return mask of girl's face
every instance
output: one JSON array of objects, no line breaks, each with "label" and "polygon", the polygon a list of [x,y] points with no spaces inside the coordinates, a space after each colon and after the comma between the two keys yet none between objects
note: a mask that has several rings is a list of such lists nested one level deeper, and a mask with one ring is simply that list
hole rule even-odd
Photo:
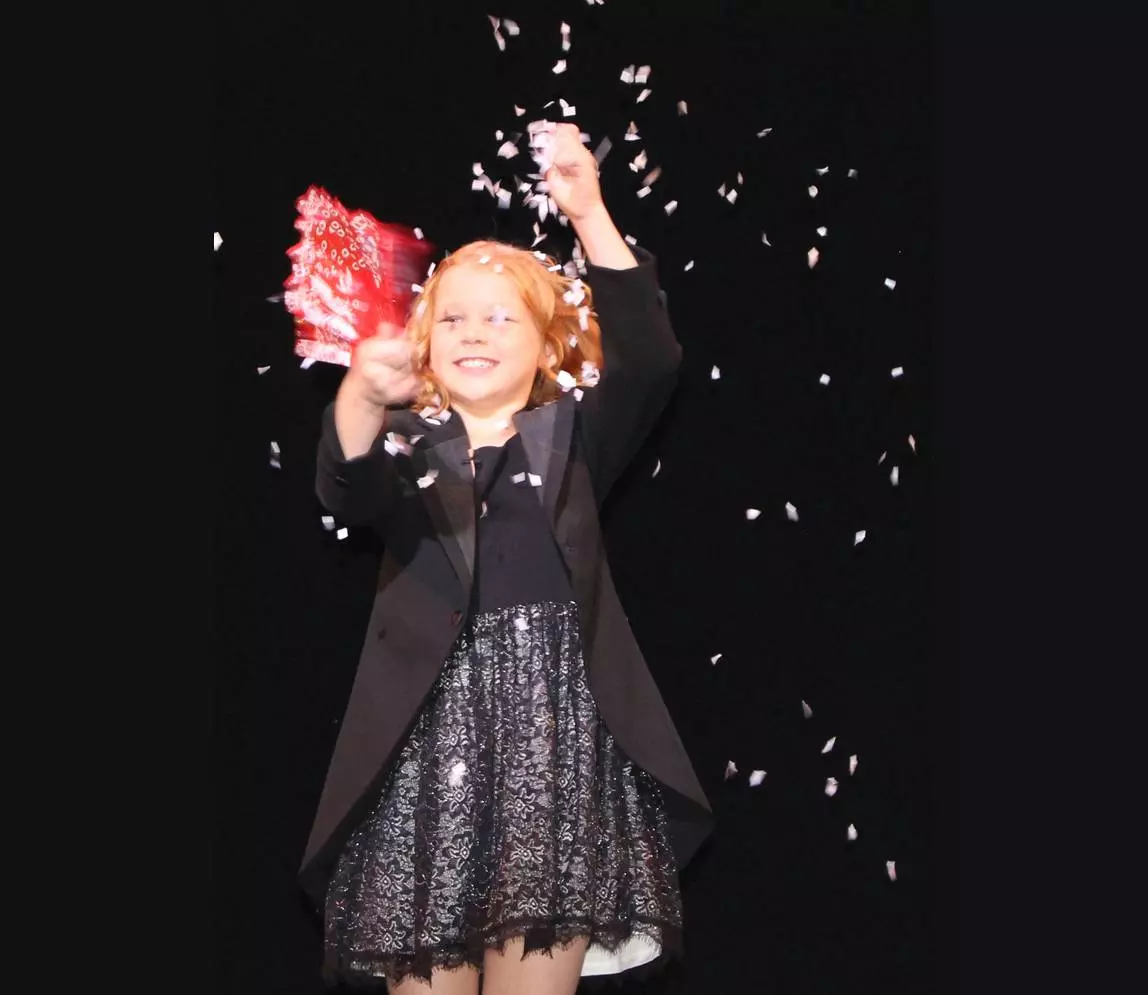
[{"label": "girl's face", "polygon": [[452,402],[476,415],[493,414],[512,405],[516,411],[526,405],[540,362],[544,360],[543,337],[513,282],[487,265],[462,264],[442,273],[436,294],[436,307],[430,339],[429,367],[451,394]]}]

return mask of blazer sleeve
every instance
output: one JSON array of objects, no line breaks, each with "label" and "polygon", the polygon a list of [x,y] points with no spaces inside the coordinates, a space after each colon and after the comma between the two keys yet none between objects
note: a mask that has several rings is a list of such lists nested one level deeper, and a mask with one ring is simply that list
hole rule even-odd
[{"label": "blazer sleeve", "polygon": [[316,492],[321,504],[340,521],[349,525],[381,525],[400,495],[401,487],[399,473],[394,459],[385,449],[385,432],[380,434],[368,452],[352,459],[346,459],[337,435],[333,401],[324,412],[317,456]]},{"label": "blazer sleeve", "polygon": [[603,362],[597,386],[585,388],[579,407],[581,432],[597,500],[600,505],[653,429],[676,387],[682,352],[670,323],[665,294],[658,285],[655,257],[646,250],[632,247],[640,265],[626,270],[606,269],[587,263],[585,280],[590,288],[602,335]]}]

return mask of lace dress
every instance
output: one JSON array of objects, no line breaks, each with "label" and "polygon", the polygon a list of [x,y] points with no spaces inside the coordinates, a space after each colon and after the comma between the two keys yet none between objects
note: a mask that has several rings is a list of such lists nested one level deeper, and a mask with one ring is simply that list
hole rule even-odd
[{"label": "lace dress", "polygon": [[383,783],[378,804],[353,834],[334,869],[325,908],[326,973],[330,981],[396,983],[411,974],[430,981],[432,967],[469,964],[481,969],[485,950],[522,935],[525,955],[589,936],[582,976],[613,975],[647,964],[643,973],[682,952],[682,913],[678,879],[659,783],[624,755],[598,715],[584,669],[577,612],[565,566],[530,482],[524,449],[516,435],[504,446],[475,451],[478,531],[475,603],[418,719]]}]

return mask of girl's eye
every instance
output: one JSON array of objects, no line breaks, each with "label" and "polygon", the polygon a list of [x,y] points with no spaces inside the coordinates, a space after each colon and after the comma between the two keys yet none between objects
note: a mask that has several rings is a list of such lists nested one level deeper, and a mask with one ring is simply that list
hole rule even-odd
[{"label": "girl's eye", "polygon": [[451,324],[462,320],[461,316],[455,315],[446,315],[440,318],[440,323],[444,323]]}]

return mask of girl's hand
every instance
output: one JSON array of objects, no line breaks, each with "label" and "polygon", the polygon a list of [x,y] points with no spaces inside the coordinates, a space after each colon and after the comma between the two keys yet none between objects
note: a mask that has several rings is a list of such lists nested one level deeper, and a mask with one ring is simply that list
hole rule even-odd
[{"label": "girl's hand", "polygon": [[573,222],[582,221],[604,208],[598,176],[598,166],[592,154],[581,142],[580,130],[575,124],[563,123],[555,126],[550,152],[552,165],[545,175],[551,196],[560,210]]}]

